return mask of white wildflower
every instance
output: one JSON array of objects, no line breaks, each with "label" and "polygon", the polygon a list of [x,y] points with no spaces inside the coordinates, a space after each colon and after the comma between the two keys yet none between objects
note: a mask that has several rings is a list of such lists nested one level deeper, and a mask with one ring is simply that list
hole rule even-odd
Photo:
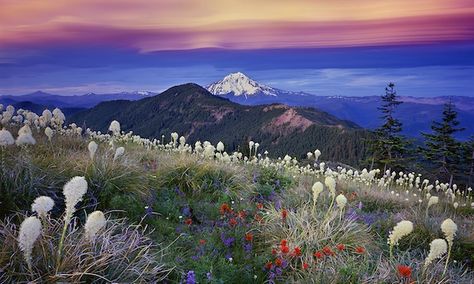
[{"label": "white wildflower", "polygon": [[40,235],[41,234],[42,226],[40,220],[36,217],[32,216],[27,218],[22,222],[20,226],[18,240],[19,246],[22,252],[30,270],[32,270],[31,258],[31,254],[33,249],[34,244]]},{"label": "white wildflower", "polygon": [[87,191],[88,184],[84,177],[76,176],[71,179],[63,188],[63,193],[65,197],[66,210],[65,221],[66,224],[69,224],[70,219],[75,211],[75,207],[77,203],[81,201],[83,196]]},{"label": "white wildflower", "polygon": [[119,135],[121,130],[121,128],[120,124],[117,120],[113,120],[110,124],[108,130],[114,134],[112,135]]},{"label": "white wildflower", "polygon": [[328,188],[331,194],[331,196],[335,197],[336,191],[336,183],[335,179],[331,176],[329,176],[325,178],[325,184]]},{"label": "white wildflower", "polygon": [[444,234],[449,245],[450,246],[452,246],[454,238],[454,237],[456,234],[457,230],[457,226],[452,219],[448,218],[449,219],[444,220],[441,225],[441,229]]},{"label": "white wildflower", "polygon": [[49,211],[51,211],[54,206],[54,202],[53,199],[47,196],[41,196],[37,198],[36,198],[33,203],[31,209],[32,211],[37,213],[39,217],[45,217]]},{"label": "white wildflower", "polygon": [[45,135],[47,136],[49,141],[51,141],[51,140],[53,136],[53,131],[50,127],[46,127],[44,133],[45,131]]},{"label": "white wildflower", "polygon": [[224,151],[224,146],[223,142],[219,141],[216,148],[217,151],[220,152]]},{"label": "white wildflower", "polygon": [[397,224],[389,234],[388,243],[390,246],[390,254],[392,257],[393,246],[399,245],[398,244],[400,239],[405,236],[409,235],[413,230],[413,223],[410,221],[403,220],[398,223]]},{"label": "white wildflower", "polygon": [[431,196],[429,199],[428,203],[427,208],[429,208],[433,205],[438,204],[439,200],[440,199],[436,196]]},{"label": "white wildflower", "polygon": [[323,184],[321,182],[317,182],[312,186],[313,198],[313,203],[317,203],[316,202],[320,194],[323,190]]},{"label": "white wildflower", "polygon": [[104,215],[102,211],[93,211],[88,217],[85,226],[84,226],[86,238],[90,241],[94,240],[97,233],[103,228],[104,228],[106,224],[106,220]]},{"label": "white wildflower", "polygon": [[342,210],[345,207],[347,203],[347,199],[343,194],[339,194],[336,198],[336,202],[337,206]]},{"label": "white wildflower", "polygon": [[88,147],[89,153],[91,160],[93,160],[96,152],[98,148],[98,144],[94,141],[90,141],[92,142],[89,142]]},{"label": "white wildflower", "polygon": [[15,143],[15,141],[12,135],[9,131],[4,128],[1,130],[0,131],[0,146],[6,146],[11,145]]},{"label": "white wildflower", "polygon": [[443,256],[447,251],[447,244],[445,240],[443,239],[434,239],[430,244],[430,250],[429,254],[425,260],[424,265],[425,270],[434,260],[439,258]]}]

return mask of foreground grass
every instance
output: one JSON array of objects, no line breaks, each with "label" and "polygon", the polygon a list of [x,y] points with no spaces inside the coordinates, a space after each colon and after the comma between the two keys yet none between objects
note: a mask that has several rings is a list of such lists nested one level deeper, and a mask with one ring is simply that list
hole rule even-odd
[{"label": "foreground grass", "polygon": [[[43,195],[52,197],[56,205],[51,213],[51,220],[61,218],[64,207],[62,185],[75,176],[84,176],[89,184],[89,190],[77,209],[76,216],[78,223],[84,222],[86,214],[96,210],[107,211],[110,218],[127,218],[119,224],[111,225],[110,232],[118,229],[132,232],[129,226],[141,225],[147,238],[137,237],[138,247],[153,242],[153,248],[137,267],[157,266],[169,283],[262,283],[266,282],[335,283],[467,283],[473,282],[474,228],[474,211],[470,206],[470,198],[459,199],[459,208],[453,208],[453,201],[439,193],[441,201],[426,210],[426,192],[393,186],[389,189],[353,179],[338,178],[336,191],[345,195],[348,201],[344,208],[330,206],[332,198],[326,187],[314,205],[311,188],[316,181],[324,182],[325,174],[306,173],[291,166],[283,167],[253,162],[228,163],[222,160],[205,158],[182,150],[167,150],[148,149],[134,143],[116,139],[113,150],[107,142],[99,143],[99,149],[92,160],[89,155],[86,138],[75,135],[56,135],[50,143],[42,133],[33,132],[38,144],[31,146],[2,148],[0,214],[3,220],[0,233],[0,279],[9,282],[32,281],[15,243],[15,235],[20,221],[19,214],[29,214],[30,206],[35,198]],[[111,273],[103,269],[97,274],[87,273],[85,266],[76,266],[82,261],[90,267],[96,259],[83,260],[88,248],[75,245],[72,235],[67,246],[70,250],[70,258],[61,264],[61,273],[48,274],[48,265],[54,266],[54,248],[48,248],[48,242],[40,243],[35,266],[51,281],[64,281],[59,275],[71,274],[67,281],[104,282],[109,278],[119,282],[146,282],[153,281],[138,272],[133,279],[121,274],[123,267],[117,264]],[[459,227],[447,272],[443,273],[445,257],[425,270],[423,266],[432,239],[444,237],[439,224],[447,218],[452,218]],[[401,220],[411,220],[414,225],[413,233],[403,238],[390,258],[387,238],[394,225]],[[110,256],[124,248],[116,245],[110,247],[115,240],[111,237],[96,249],[109,250]],[[408,277],[397,270],[397,265],[408,265],[412,272]],[[125,146],[125,154],[114,160],[115,148]],[[58,230],[58,225],[52,221],[47,230]]]}]

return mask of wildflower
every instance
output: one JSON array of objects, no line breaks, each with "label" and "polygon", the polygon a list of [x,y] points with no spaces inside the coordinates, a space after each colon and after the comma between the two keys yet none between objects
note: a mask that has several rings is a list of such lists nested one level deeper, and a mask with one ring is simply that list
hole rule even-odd
[{"label": "wildflower", "polygon": [[393,246],[398,245],[399,240],[403,237],[409,235],[413,230],[413,223],[409,221],[403,220],[405,221],[400,221],[393,229],[390,233],[388,240],[388,244],[390,245],[390,255],[393,256]]},{"label": "wildflower", "polygon": [[324,258],[324,254],[320,251],[316,251],[313,255],[318,259],[320,259]]},{"label": "wildflower", "polygon": [[431,207],[433,205],[438,204],[439,200],[440,199],[436,196],[431,196],[429,199],[427,207],[427,209]]},{"label": "wildflower", "polygon": [[188,272],[186,276],[186,284],[194,284],[196,283],[195,276],[195,272],[191,270],[189,271]]},{"label": "wildflower", "polygon": [[296,256],[301,256],[302,254],[301,250],[298,246],[294,248],[293,255]]},{"label": "wildflower", "polygon": [[336,193],[336,182],[334,178],[330,176],[329,176],[325,178],[325,184],[328,188],[332,197],[334,198]]},{"label": "wildflower", "polygon": [[98,146],[96,142],[92,141],[90,141],[88,145],[89,154],[91,159],[92,160],[93,160],[96,152],[98,148]]},{"label": "wildflower", "polygon": [[347,202],[347,198],[342,194],[341,194],[336,197],[336,203],[338,207],[342,210],[345,206]]},{"label": "wildflower", "polygon": [[223,152],[224,150],[224,145],[220,140],[217,145],[216,150],[219,152]]},{"label": "wildflower", "polygon": [[321,182],[317,182],[312,186],[313,198],[313,204],[316,204],[318,198],[320,194],[323,190],[323,184]]},{"label": "wildflower", "polygon": [[32,135],[32,133],[30,128],[28,125],[24,125],[18,132],[18,136],[19,135],[16,140],[16,144],[19,146],[26,145],[35,145],[36,143],[36,141]]},{"label": "wildflower", "polygon": [[242,210],[238,212],[237,217],[241,219],[245,219],[246,217],[246,212],[243,210]]},{"label": "wildflower", "polygon": [[281,267],[283,263],[283,260],[281,258],[277,258],[275,261],[275,265],[279,267]]},{"label": "wildflower", "polygon": [[50,197],[44,196],[40,196],[34,200],[31,210],[36,213],[41,217],[45,217],[49,211],[51,211],[54,206],[54,202]]},{"label": "wildflower", "polygon": [[45,134],[48,138],[49,141],[51,141],[53,135],[53,131],[50,127],[46,127],[44,133],[45,131]]},{"label": "wildflower", "polygon": [[113,159],[114,161],[124,154],[125,151],[124,147],[118,147],[115,152],[114,158]]},{"label": "wildflower", "polygon": [[328,256],[333,256],[334,254],[334,253],[330,247],[326,246],[323,248],[323,250],[324,254]]},{"label": "wildflower", "polygon": [[445,220],[444,220],[441,225],[441,229],[445,236],[449,246],[451,247],[453,243],[454,237],[456,234],[457,230],[457,226],[453,221],[453,220],[449,218]]},{"label": "wildflower", "polygon": [[23,254],[24,258],[27,263],[29,269],[32,270],[31,255],[34,243],[35,243],[41,233],[42,228],[40,220],[36,217],[27,217],[20,225],[18,240],[19,246]]},{"label": "wildflower", "polygon": [[187,218],[185,221],[185,224],[188,225],[192,225],[192,219],[191,218]]},{"label": "wildflower", "polygon": [[223,203],[220,208],[220,214],[224,215],[226,213],[230,213],[231,211],[230,207],[227,203]]},{"label": "wildflower", "polygon": [[314,152],[314,155],[316,160],[316,162],[321,154],[320,150],[318,149],[317,148]]},{"label": "wildflower", "polygon": [[398,273],[401,277],[410,279],[412,273],[412,269],[408,266],[402,265],[398,265],[397,267]]},{"label": "wildflower", "polygon": [[246,233],[245,236],[245,240],[249,242],[251,242],[253,239],[253,234],[249,232],[250,233]]},{"label": "wildflower", "polygon": [[66,183],[63,189],[63,193],[65,197],[66,209],[66,214],[65,218],[67,224],[69,224],[69,219],[75,211],[75,207],[77,203],[81,201],[83,196],[86,192],[88,187],[87,182],[84,177],[75,176],[67,183]]},{"label": "wildflower", "polygon": [[340,251],[344,251],[345,249],[345,245],[343,244],[340,244],[336,245],[336,248]]},{"label": "wildflower", "polygon": [[256,207],[258,208],[256,209],[262,210],[264,206],[263,205],[262,203],[257,203]]},{"label": "wildflower", "polygon": [[86,238],[90,241],[94,240],[96,235],[101,229],[105,227],[106,223],[106,220],[104,215],[102,211],[93,211],[88,217],[84,227],[85,231],[85,234]]},{"label": "wildflower", "polygon": [[271,251],[272,255],[276,255],[277,254],[277,250],[276,249],[272,249],[272,253]]},{"label": "wildflower", "polygon": [[206,244],[206,240],[202,239],[200,239],[199,242],[200,245],[205,245]]},{"label": "wildflower", "polygon": [[444,274],[447,268],[447,265],[451,254],[451,250],[453,245],[454,236],[456,235],[457,230],[457,226],[452,219],[448,218],[449,219],[444,220],[442,224],[441,225],[441,229],[443,232],[447,241],[448,245],[448,253],[446,261],[445,268],[443,274]]},{"label": "wildflower", "polygon": [[118,121],[114,120],[110,123],[109,129],[107,129],[113,133],[113,135],[117,135],[120,134],[121,128],[120,123]]},{"label": "wildflower", "polygon": [[270,261],[265,264],[265,269],[269,270],[273,267],[273,263]]},{"label": "wildflower", "polygon": [[237,225],[237,220],[235,218],[231,218],[229,221],[229,225],[232,227],[235,227],[233,226]]},{"label": "wildflower", "polygon": [[430,250],[429,254],[425,260],[424,266],[425,270],[433,261],[434,260],[441,257],[441,256],[447,252],[447,244],[445,240],[443,239],[434,239],[430,244]]},{"label": "wildflower", "polygon": [[12,135],[9,131],[4,128],[1,130],[0,131],[0,146],[6,146],[11,145],[15,143],[15,141]]},{"label": "wildflower", "polygon": [[289,247],[285,245],[282,245],[280,248],[281,252],[284,254],[290,253],[289,252]]},{"label": "wildflower", "polygon": [[309,265],[308,263],[304,262],[302,265],[302,269],[304,270],[308,269]]},{"label": "wildflower", "polygon": [[285,209],[283,209],[281,213],[281,216],[284,221],[287,217],[288,213],[289,212]]},{"label": "wildflower", "polygon": [[286,239],[282,239],[280,243],[280,246],[287,246],[287,240]]},{"label": "wildflower", "polygon": [[355,252],[359,254],[364,254],[365,252],[365,248],[360,246],[359,246],[355,248]]}]

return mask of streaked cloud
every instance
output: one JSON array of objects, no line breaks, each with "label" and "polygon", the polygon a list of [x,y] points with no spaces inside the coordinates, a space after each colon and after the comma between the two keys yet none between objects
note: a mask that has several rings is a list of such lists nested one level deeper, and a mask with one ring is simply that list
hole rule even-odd
[{"label": "streaked cloud", "polygon": [[271,48],[326,47],[435,43],[446,41],[469,41],[474,39],[474,5],[472,1],[460,0],[388,0],[384,1],[364,0],[353,1],[345,0],[323,1],[302,0],[298,1],[283,0],[277,1],[255,0],[188,1],[183,0],[133,1],[118,0],[112,1],[72,0],[68,1],[0,0],[0,46],[27,46],[65,44],[108,44],[116,47],[133,48],[143,52],[205,48],[250,49]]}]

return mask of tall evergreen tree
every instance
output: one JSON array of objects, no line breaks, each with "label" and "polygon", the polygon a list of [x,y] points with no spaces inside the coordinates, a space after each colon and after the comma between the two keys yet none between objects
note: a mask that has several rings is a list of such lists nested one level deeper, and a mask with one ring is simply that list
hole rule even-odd
[{"label": "tall evergreen tree", "polygon": [[398,100],[396,91],[394,90],[395,84],[390,82],[385,89],[385,95],[381,96],[382,104],[378,109],[382,112],[383,125],[382,125],[374,131],[375,136],[370,146],[371,150],[373,154],[371,168],[375,165],[380,168],[395,170],[401,170],[405,169],[403,161],[407,152],[408,142],[400,133],[402,130],[402,124],[394,115],[396,109],[402,102]]},{"label": "tall evergreen tree", "polygon": [[433,121],[431,126],[432,134],[422,133],[425,139],[425,146],[421,150],[425,160],[429,162],[428,167],[431,167],[435,175],[450,181],[452,185],[453,178],[460,172],[460,164],[462,161],[462,150],[461,143],[457,141],[454,135],[458,132],[464,130],[464,128],[458,127],[460,123],[457,119],[457,113],[454,105],[451,100],[444,105],[442,120],[441,122]]},{"label": "tall evergreen tree", "polygon": [[468,186],[472,186],[474,181],[474,135],[472,135],[469,140],[464,143],[464,163],[465,173],[467,176],[467,184]]}]

